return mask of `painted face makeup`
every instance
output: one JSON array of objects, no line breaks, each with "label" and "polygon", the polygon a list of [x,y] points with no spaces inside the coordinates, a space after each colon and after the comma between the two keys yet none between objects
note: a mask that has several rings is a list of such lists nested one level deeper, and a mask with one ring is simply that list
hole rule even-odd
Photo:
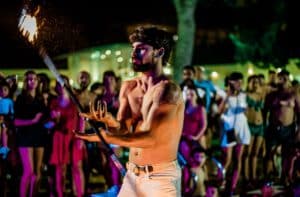
[{"label": "painted face makeup", "polygon": [[149,45],[144,44],[140,43],[134,43],[133,46],[132,58],[133,70],[136,72],[144,72],[152,70],[154,66],[153,61],[153,57],[150,56],[151,58],[148,57],[151,50],[151,46]]}]

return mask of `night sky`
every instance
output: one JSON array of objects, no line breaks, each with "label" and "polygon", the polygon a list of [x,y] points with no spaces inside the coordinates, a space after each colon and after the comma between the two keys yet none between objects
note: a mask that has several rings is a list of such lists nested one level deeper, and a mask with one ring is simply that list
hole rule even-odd
[{"label": "night sky", "polygon": [[[50,55],[52,56],[75,51],[81,49],[99,45],[120,42],[127,42],[128,27],[137,25],[138,24],[149,23],[165,25],[176,28],[177,21],[176,16],[176,12],[171,0],[158,0],[144,1],[140,0],[122,1],[112,0],[108,1],[90,0],[81,1],[63,0],[36,0],[34,3],[41,5],[41,11],[38,16],[38,20],[43,24],[40,30],[40,35],[37,46],[41,44],[47,48]],[[236,25],[247,28],[260,28],[276,19],[271,8],[274,1],[268,0],[263,0],[260,6],[252,6],[251,9],[234,9],[230,4],[234,0],[207,0],[206,3],[199,3],[196,12],[196,21],[198,29],[213,29],[220,28],[228,32],[234,31]],[[20,34],[17,28],[18,20],[24,1],[10,0],[0,6],[0,50],[1,54],[0,63],[0,68],[9,67],[21,68],[36,65],[41,65],[42,61],[37,54],[36,47],[32,47]],[[297,14],[300,7],[295,1],[289,0],[282,17],[286,22],[287,26],[282,36],[281,41],[285,51],[288,56],[296,56],[300,53],[299,30],[297,30]],[[203,56],[208,57],[212,56],[219,57],[220,61],[233,61],[233,49],[228,39],[212,48],[206,48],[201,46],[195,49],[195,51],[205,51],[209,54],[203,54]],[[210,58],[206,60],[200,57],[196,57],[193,63],[200,63],[204,61],[214,63]]]}]

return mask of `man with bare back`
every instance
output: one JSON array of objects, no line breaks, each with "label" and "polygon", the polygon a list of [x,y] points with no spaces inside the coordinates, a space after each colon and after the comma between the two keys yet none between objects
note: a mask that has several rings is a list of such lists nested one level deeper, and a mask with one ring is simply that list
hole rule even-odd
[{"label": "man with bare back", "polygon": [[[166,31],[153,27],[139,27],[131,34],[129,38],[132,45],[132,59],[133,67],[136,72],[141,72],[142,75],[131,80],[125,81],[122,85],[119,98],[120,100],[120,106],[116,120],[112,115],[107,112],[105,103],[99,104],[98,108],[95,112],[92,106],[90,114],[82,114],[87,118],[103,122],[107,125],[108,131],[101,129],[101,133],[107,142],[130,148],[129,161],[126,166],[127,172],[124,178],[122,187],[118,196],[181,196],[181,170],[177,161],[177,153],[183,125],[184,105],[181,93],[179,86],[167,79],[163,74],[163,67],[169,59],[172,48],[172,38]],[[79,138],[91,141],[99,141],[98,136],[94,135],[85,136],[76,134]]]},{"label": "man with bare back", "polygon": [[281,147],[281,152],[283,164],[283,171],[282,178],[286,177],[287,175],[284,168],[284,163],[287,159],[288,149],[291,144],[296,142],[296,137],[300,131],[300,99],[299,95],[292,87],[289,78],[289,72],[283,69],[278,75],[278,79],[277,90],[270,93],[266,96],[264,111],[264,119],[269,121],[265,121],[263,122],[268,123],[268,127],[266,131],[267,161],[267,172],[269,175],[272,171],[273,163],[272,159],[275,152],[278,147]]}]

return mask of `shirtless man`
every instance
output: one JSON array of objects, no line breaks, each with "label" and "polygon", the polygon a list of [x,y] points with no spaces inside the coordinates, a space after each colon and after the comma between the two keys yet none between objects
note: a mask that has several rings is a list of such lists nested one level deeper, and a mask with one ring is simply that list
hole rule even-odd
[{"label": "shirtless man", "polygon": [[[168,33],[155,27],[150,27],[146,28],[140,27],[135,30],[129,37],[133,49],[132,54],[132,61],[134,70],[143,74],[131,80],[125,81],[122,85],[119,98],[120,100],[120,107],[116,119],[106,112],[106,105],[100,105],[97,111],[91,110],[91,114],[83,114],[83,116],[99,121],[103,122],[108,126],[108,131],[101,129],[101,133],[108,143],[116,144],[130,148],[129,161],[127,164],[127,172],[124,178],[122,187],[119,193],[120,197],[137,196],[181,196],[181,170],[176,159],[183,124],[184,104],[179,86],[168,80],[163,74],[163,68],[170,56],[172,40]],[[100,141],[96,135],[84,136],[76,134],[79,138],[91,141]]]},{"label": "shirtless man", "polygon": [[[289,72],[283,69],[278,75],[278,81],[277,90],[270,93],[266,96],[264,111],[263,118],[264,116],[265,123],[268,123],[268,127],[266,131],[267,161],[267,173],[269,174],[274,170],[272,169],[273,163],[272,159],[276,148],[281,147],[282,160],[285,163],[288,151],[288,147],[290,144],[295,142],[295,138],[300,131],[300,98],[298,93],[294,91],[291,85],[289,78]],[[283,164],[283,177],[287,176],[284,169],[284,163]]]}]

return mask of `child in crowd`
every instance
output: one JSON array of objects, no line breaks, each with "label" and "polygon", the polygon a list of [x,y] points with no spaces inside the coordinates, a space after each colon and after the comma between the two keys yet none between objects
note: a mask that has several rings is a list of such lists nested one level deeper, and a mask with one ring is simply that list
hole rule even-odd
[{"label": "child in crowd", "polygon": [[6,188],[7,190],[6,184],[7,184],[6,180],[7,166],[6,167],[7,162],[6,158],[10,150],[8,147],[8,130],[10,126],[12,121],[13,109],[13,103],[12,99],[9,98],[9,85],[5,80],[1,80],[3,81],[0,81],[0,196],[6,196]]},{"label": "child in crowd", "polygon": [[13,101],[10,97],[9,99],[9,93],[10,89],[9,88],[9,84],[4,81],[1,81],[0,84],[0,140],[1,138],[0,145],[0,154],[2,155],[2,159],[4,159],[6,158],[9,151],[8,144],[8,135],[7,133],[9,124],[11,123],[13,114],[14,112],[13,105]]}]

